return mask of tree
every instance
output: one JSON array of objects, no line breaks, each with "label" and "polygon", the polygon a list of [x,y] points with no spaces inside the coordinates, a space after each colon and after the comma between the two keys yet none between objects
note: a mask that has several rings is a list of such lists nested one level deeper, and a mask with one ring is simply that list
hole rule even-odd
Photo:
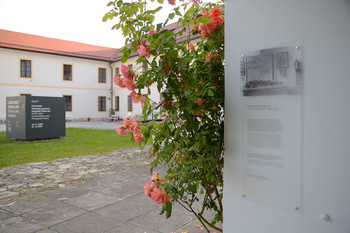
[{"label": "tree", "polygon": [[[167,218],[171,216],[172,205],[178,203],[196,216],[208,232],[210,227],[222,232],[215,224],[223,219],[223,170],[224,160],[223,155],[224,143],[224,25],[223,4],[215,3],[205,3],[195,0],[190,2],[167,0],[174,7],[163,24],[154,25],[155,14],[161,10],[162,5],[155,9],[146,10],[147,0],[135,0],[127,3],[122,0],[115,0],[108,3],[112,9],[104,16],[103,21],[118,18],[118,23],[114,25],[112,29],[121,29],[126,40],[123,51],[124,55],[121,61],[125,63],[130,55],[138,53],[137,63],[142,64],[146,62],[151,68],[138,76],[126,66],[122,65],[121,74],[114,77],[114,82],[121,87],[129,89],[134,103],[142,102],[143,108],[143,113],[140,119],[126,119],[123,126],[116,127],[118,134],[125,135],[131,130],[132,138],[143,148],[148,142],[152,141],[151,152],[153,160],[150,166],[166,165],[168,169],[164,179],[157,174],[153,175],[150,182],[145,185],[145,194],[163,206],[161,214],[166,213]],[[147,89],[150,95],[152,84],[156,84],[162,100],[156,101],[141,95],[141,90]],[[177,14],[179,30],[167,30],[165,26]],[[152,121],[144,123],[152,113],[163,117],[163,123]],[[215,213],[215,217],[210,221],[203,216],[206,211],[211,211]],[[201,203],[201,208],[195,208],[194,203]],[[159,4],[163,4],[163,0],[158,0]]]}]

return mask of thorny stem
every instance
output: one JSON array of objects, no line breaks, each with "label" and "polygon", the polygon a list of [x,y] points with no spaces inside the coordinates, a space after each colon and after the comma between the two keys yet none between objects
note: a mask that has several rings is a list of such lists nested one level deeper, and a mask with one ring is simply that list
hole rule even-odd
[{"label": "thorny stem", "polygon": [[223,230],[210,223],[200,214],[197,215],[201,218],[199,219],[201,219],[208,225],[212,228],[220,232],[223,232]]},{"label": "thorny stem", "polygon": [[[197,214],[193,209],[191,205],[190,205],[186,202],[185,202],[191,210],[190,212],[192,212],[194,214],[204,227],[208,233],[210,233],[209,229],[208,228],[205,224],[205,222],[209,222],[207,221],[202,217],[201,219],[200,215]],[[210,222],[209,225],[211,225]]]},{"label": "thorny stem", "polygon": [[216,186],[215,187],[215,191],[218,198],[218,202],[220,207],[220,213],[219,213],[222,220],[223,208],[222,203],[220,199],[220,195]]}]

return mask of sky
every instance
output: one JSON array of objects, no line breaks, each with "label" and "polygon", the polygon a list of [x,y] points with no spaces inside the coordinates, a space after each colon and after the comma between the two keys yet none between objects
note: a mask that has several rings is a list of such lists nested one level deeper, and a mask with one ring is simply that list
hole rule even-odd
[{"label": "sky", "polygon": [[[107,5],[110,0],[20,0],[0,0],[0,29],[31,34],[48,37],[73,41],[114,48],[119,48],[124,46],[124,39],[120,31],[111,30],[112,26],[117,23],[116,19],[113,21],[102,22],[102,18],[110,9]],[[156,15],[156,21],[160,22],[164,22],[167,14],[165,13]],[[166,8],[168,13],[171,8]]]}]

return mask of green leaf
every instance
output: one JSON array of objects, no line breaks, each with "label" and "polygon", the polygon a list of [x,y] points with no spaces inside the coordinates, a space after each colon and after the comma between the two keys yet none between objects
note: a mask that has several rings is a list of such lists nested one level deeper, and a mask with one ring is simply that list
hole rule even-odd
[{"label": "green leaf", "polygon": [[197,189],[196,190],[196,185],[188,185],[187,190],[192,193],[196,193]]},{"label": "green leaf", "polygon": [[159,214],[160,215],[164,214],[164,213],[166,209],[164,204]]},{"label": "green leaf", "polygon": [[122,63],[125,63],[127,61],[128,57],[125,53],[121,60]]},{"label": "green leaf", "polygon": [[214,96],[214,94],[212,90],[210,89],[208,89],[208,95],[210,96]]},{"label": "green leaf", "polygon": [[164,0],[158,0],[159,3],[162,4],[164,3]]},{"label": "green leaf", "polygon": [[209,24],[210,23],[210,19],[207,17],[201,17],[200,20],[200,22],[204,24],[205,25]]},{"label": "green leaf", "polygon": [[171,217],[172,211],[172,206],[171,202],[168,202],[165,204],[166,216],[167,219]]},{"label": "green leaf", "polygon": [[109,14],[107,14],[103,17],[102,21],[105,22],[108,20],[109,16]]},{"label": "green leaf", "polygon": [[182,15],[179,10],[179,8],[175,8],[174,11],[175,9],[175,14],[179,16],[183,16]]},{"label": "green leaf", "polygon": [[179,63],[179,67],[181,68],[185,68],[186,66],[186,62],[182,61]]},{"label": "green leaf", "polygon": [[175,15],[176,14],[172,13],[170,15],[169,13],[169,18],[172,19],[173,19]]},{"label": "green leaf", "polygon": [[158,23],[160,24],[157,24],[157,31],[158,31],[162,28],[163,24],[162,23]]},{"label": "green leaf", "polygon": [[202,138],[202,142],[205,147],[206,145],[206,136],[203,135]]},{"label": "green leaf", "polygon": [[172,37],[171,37],[167,39],[166,39],[164,43],[164,46],[168,46],[175,45],[176,41],[177,40]]},{"label": "green leaf", "polygon": [[107,4],[108,7],[112,5],[115,6],[115,3],[112,1]]}]

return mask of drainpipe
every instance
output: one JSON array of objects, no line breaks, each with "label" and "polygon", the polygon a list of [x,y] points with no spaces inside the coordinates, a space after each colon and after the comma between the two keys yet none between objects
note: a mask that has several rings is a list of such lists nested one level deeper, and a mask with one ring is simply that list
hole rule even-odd
[{"label": "drainpipe", "polygon": [[111,70],[111,76],[110,74],[111,78],[111,86],[110,90],[111,100],[110,99],[111,103],[110,101],[111,105],[111,109],[113,108],[114,110],[113,103],[113,98],[114,100],[113,95],[113,69],[111,65],[112,65],[112,62],[109,62],[109,66]]}]

